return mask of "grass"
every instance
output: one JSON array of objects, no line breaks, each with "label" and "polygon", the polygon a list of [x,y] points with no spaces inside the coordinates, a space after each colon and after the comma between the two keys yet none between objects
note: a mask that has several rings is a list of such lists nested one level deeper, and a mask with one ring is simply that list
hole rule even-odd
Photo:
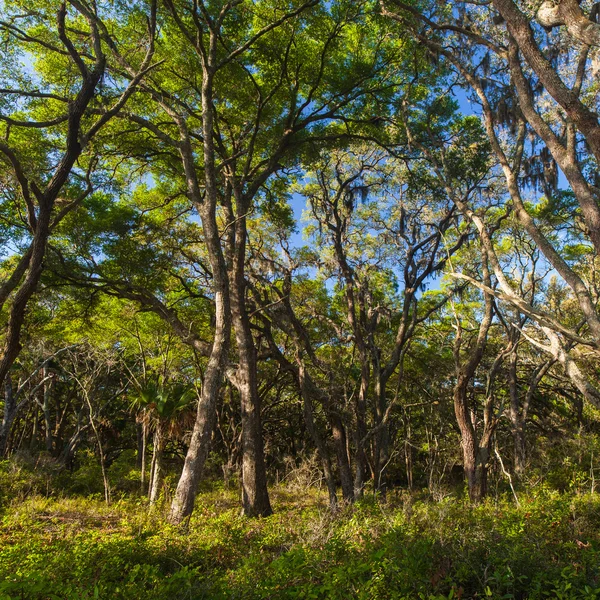
[{"label": "grass", "polygon": [[325,598],[329,599],[364,598],[593,598],[600,597],[600,500],[594,496],[567,496],[549,492],[523,499],[520,509],[507,499],[472,507],[457,498],[436,503],[404,497],[384,507],[369,501],[332,516],[313,490],[300,500],[283,487],[272,490],[276,513],[267,519],[249,520],[240,517],[236,494],[221,490],[202,493],[187,531],[167,525],[160,509],[149,514],[142,500],[123,499],[108,507],[99,499],[33,497],[5,508],[0,531],[0,598],[62,599],[89,598],[131,599],[204,598]]},{"label": "grass", "polygon": [[457,496],[437,502],[405,494],[392,495],[385,506],[368,499],[333,516],[326,508],[324,492],[280,485],[271,489],[275,514],[266,519],[250,520],[240,517],[237,491],[218,488],[204,490],[198,497],[196,509],[187,529],[173,527],[165,521],[166,504],[149,512],[145,501],[132,491],[124,491],[136,478],[126,470],[121,473],[122,489],[113,505],[105,506],[92,471],[57,480],[58,476],[5,463],[0,469],[0,488],[3,492],[0,532],[0,600],[27,599],[216,599],[413,599],[438,600],[444,598],[600,598],[600,498],[594,494],[560,493],[543,488],[520,496],[520,507],[508,496],[473,507]]}]

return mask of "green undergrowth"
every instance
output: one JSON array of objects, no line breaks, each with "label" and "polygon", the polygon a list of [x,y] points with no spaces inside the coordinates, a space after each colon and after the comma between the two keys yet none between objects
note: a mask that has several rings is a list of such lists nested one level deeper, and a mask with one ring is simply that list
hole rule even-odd
[{"label": "green undergrowth", "polygon": [[0,533],[0,600],[27,599],[228,599],[324,598],[331,599],[552,598],[600,598],[600,499],[595,495],[560,494],[546,490],[521,496],[518,508],[510,498],[485,502],[475,507],[456,497],[437,502],[398,494],[384,505],[368,500],[332,515],[324,504],[324,493],[277,487],[271,491],[275,514],[265,519],[248,520],[240,516],[237,492],[218,489],[202,492],[187,530],[167,524],[164,505],[149,512],[144,500],[125,494],[108,506],[98,497],[31,495],[3,503]]}]

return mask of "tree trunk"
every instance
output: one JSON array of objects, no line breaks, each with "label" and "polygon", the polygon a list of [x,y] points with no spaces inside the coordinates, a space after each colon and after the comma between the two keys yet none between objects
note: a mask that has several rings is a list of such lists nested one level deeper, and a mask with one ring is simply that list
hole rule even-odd
[{"label": "tree trunk", "polygon": [[160,482],[162,471],[162,462],[164,446],[164,441],[162,431],[162,427],[160,423],[158,423],[154,435],[153,443],[154,447],[152,461],[151,475],[149,491],[149,500],[151,505],[156,503],[158,499],[160,488]]},{"label": "tree trunk", "polygon": [[355,407],[356,417],[355,444],[356,444],[355,465],[354,490],[354,498],[359,499],[363,497],[367,474],[368,464],[365,449],[365,440],[367,436],[367,426],[366,422],[367,404],[367,399],[370,371],[367,360],[366,352],[361,352],[361,384]]},{"label": "tree trunk", "polygon": [[256,361],[253,340],[248,326],[244,322],[247,318],[244,313],[240,313],[234,309],[233,319],[238,347],[239,363],[235,378],[235,384],[240,394],[242,423],[242,501],[244,514],[249,517],[266,516],[272,514],[267,485],[260,410],[260,401],[258,393],[256,377]]},{"label": "tree trunk", "polygon": [[143,461],[144,443],[143,424],[138,422],[136,425],[136,440],[137,444],[136,451],[136,468],[141,469]]},{"label": "tree trunk", "polygon": [[354,489],[349,461],[348,460],[346,432],[341,419],[338,415],[330,412],[329,416],[329,420],[332,430],[333,438],[336,450],[336,454],[339,476],[342,489],[342,495],[345,502],[350,503],[354,502]]},{"label": "tree trunk", "polygon": [[541,50],[536,41],[528,18],[519,8],[513,0],[493,0],[493,4],[506,22],[508,30],[517,43],[520,50],[529,65],[533,70],[546,90],[565,111],[567,115],[575,124],[585,138],[588,145],[596,160],[600,162],[600,127],[597,114],[584,105],[576,93],[569,89]]},{"label": "tree trunk", "polygon": [[511,431],[513,439],[514,459],[513,468],[514,472],[517,476],[521,475],[524,469],[526,461],[525,427],[526,427],[525,419],[522,418],[519,396],[517,373],[517,352],[513,351],[510,358],[508,372],[508,379],[510,402],[509,416],[511,425]]},{"label": "tree trunk", "polygon": [[335,510],[337,506],[337,499],[336,486],[331,467],[331,461],[327,447],[318,430],[314,420],[314,411],[311,397],[308,393],[304,384],[304,367],[300,361],[299,369],[300,385],[302,392],[304,415],[305,424],[316,448],[322,467],[329,495],[329,504],[331,509]]},{"label": "tree trunk", "polygon": [[232,322],[237,344],[238,366],[234,379],[234,383],[240,394],[242,423],[242,501],[244,514],[249,517],[266,516],[272,514],[267,485],[262,432],[260,398],[258,393],[256,352],[247,309],[245,271],[247,228],[246,217],[251,203],[233,183],[232,187],[236,203],[236,212],[229,207],[230,218],[235,213],[234,236],[229,238],[229,244],[232,261],[232,272],[229,280]]},{"label": "tree trunk", "polygon": [[7,445],[11,427],[17,412],[17,406],[13,391],[12,380],[8,374],[4,382],[4,387],[5,391],[4,398],[4,410],[2,420],[0,427],[0,457],[3,457],[7,451]]},{"label": "tree trunk", "polygon": [[200,189],[193,150],[186,124],[182,119],[178,122],[181,138],[180,151],[189,195],[200,215],[206,247],[212,272],[215,309],[215,328],[213,344],[205,373],[194,426],[188,450],[171,508],[170,519],[172,523],[180,523],[192,514],[198,484],[209,450],[212,433],[215,425],[217,402],[228,357],[231,317],[228,274],[216,217],[217,203],[219,196],[214,141],[213,87],[217,39],[211,34],[210,56],[202,63],[203,77],[201,94],[204,168],[204,194]]},{"label": "tree trunk", "polygon": [[141,447],[142,448],[138,447],[139,464],[140,472],[140,489],[143,494],[146,483],[145,479],[146,475],[146,464],[147,442],[147,423],[143,421],[140,425],[141,433],[140,437]]},{"label": "tree trunk", "polygon": [[468,445],[463,447],[463,461],[465,473],[467,481],[469,497],[472,502],[477,503],[483,500],[487,492],[487,456],[480,454],[480,449]]},{"label": "tree trunk", "polygon": [[[215,305],[216,325],[212,351],[205,371],[201,394],[197,407],[196,417],[188,450],[171,508],[170,521],[178,525],[192,513],[198,485],[210,447],[210,442],[216,419],[216,407],[222,381],[229,344],[230,315],[227,291],[222,288],[227,285],[226,271],[215,276],[217,269],[213,266],[214,285],[216,290]],[[225,270],[225,265],[221,254],[218,267]]]},{"label": "tree trunk", "polygon": [[[68,127],[66,137],[66,147],[44,191],[35,194],[38,201],[38,211],[37,216],[30,215],[29,226],[33,233],[33,238],[29,249],[17,266],[18,276],[9,278],[11,285],[2,291],[0,299],[2,304],[7,300],[10,293],[16,289],[8,314],[8,321],[3,348],[0,358],[0,385],[4,381],[22,348],[20,340],[21,332],[25,319],[28,303],[38,286],[42,273],[47,244],[51,231],[51,217],[55,201],[69,178],[73,166],[81,154],[83,149],[81,142],[81,121],[88,106],[95,94],[96,88],[104,73],[106,61],[102,55],[98,55],[93,69],[83,76],[83,81],[75,99],[69,102],[68,115]],[[15,154],[0,142],[3,151],[11,161],[16,172],[22,171]],[[58,16],[64,20],[66,10],[63,6]],[[23,189],[29,188],[32,184],[29,181]],[[26,179],[24,175],[18,178]]]},{"label": "tree trunk", "polygon": [[152,487],[154,480],[154,475],[156,467],[156,459],[157,449],[154,443],[150,466],[149,481],[148,490],[147,495],[149,500],[152,493]]},{"label": "tree trunk", "polygon": [[34,405],[32,428],[31,435],[29,442],[29,450],[32,452],[37,449],[37,441],[39,422],[39,408],[37,404]]},{"label": "tree trunk", "polygon": [[[373,463],[375,471],[374,476],[374,482],[375,490],[381,499],[385,500],[387,489],[387,478],[385,472],[389,459],[389,426],[386,420],[386,413],[387,405],[385,393],[385,386],[381,386],[381,380],[379,377],[376,383],[376,396],[378,400],[377,413],[377,432],[374,438],[374,456]],[[376,370],[379,371],[378,365]]]},{"label": "tree trunk", "polygon": [[600,25],[586,17],[580,6],[580,0],[559,0],[558,2],[549,0],[545,0],[540,6],[537,11],[536,16],[539,22],[545,27],[550,28],[565,25],[570,35],[579,41],[583,44],[593,46],[600,46]]},{"label": "tree trunk", "polygon": [[[43,388],[43,409],[45,433],[45,441],[46,451],[51,454],[52,454],[54,444],[53,435],[53,427],[51,421],[50,403],[51,395],[52,381],[45,381]],[[42,371],[42,376],[43,380],[47,380],[48,376],[48,368],[44,367]]]},{"label": "tree trunk", "polygon": [[201,394],[197,407],[196,417],[182,472],[180,477],[172,504],[169,518],[172,523],[178,524],[190,516],[193,510],[198,484],[209,452],[212,433],[215,425],[217,400],[221,388],[222,378],[229,342],[229,306],[222,293],[217,293],[215,300],[217,324],[215,330],[215,336],[210,358],[205,371]]},{"label": "tree trunk", "polygon": [[514,471],[517,476],[522,476],[525,471],[527,460],[527,451],[526,440],[525,423],[522,423],[520,427],[514,429],[513,432],[514,460]]},{"label": "tree trunk", "polygon": [[405,432],[404,438],[405,438],[404,446],[405,462],[408,491],[413,491],[413,463],[412,448],[410,414],[405,408],[405,416],[404,420]]},{"label": "tree trunk", "polygon": [[463,457],[463,466],[468,488],[469,499],[475,503],[480,502],[485,497],[487,490],[487,464],[489,456],[489,444],[480,444],[478,440],[471,413],[468,409],[467,388],[470,378],[460,374],[454,392],[454,403],[456,418],[461,434],[461,445]]}]

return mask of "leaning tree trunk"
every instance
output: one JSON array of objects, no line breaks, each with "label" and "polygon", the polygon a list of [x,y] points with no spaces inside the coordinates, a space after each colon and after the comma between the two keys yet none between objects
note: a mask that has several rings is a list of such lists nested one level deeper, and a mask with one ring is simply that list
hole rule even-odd
[{"label": "leaning tree trunk", "polygon": [[[49,237],[51,232],[51,217],[56,199],[67,182],[72,169],[83,150],[81,142],[81,121],[86,110],[95,95],[96,87],[104,74],[106,63],[104,56],[100,54],[96,57],[94,68],[83,74],[83,81],[75,99],[68,103],[68,125],[65,149],[44,191],[35,193],[38,203],[38,212],[35,218],[30,217],[29,225],[33,233],[33,238],[29,249],[23,256],[14,275],[7,280],[8,287],[4,286],[0,295],[0,304],[4,305],[10,293],[16,289],[8,312],[8,322],[4,339],[4,346],[0,355],[0,384],[4,381],[21,350],[21,332],[24,322],[29,301],[37,289],[44,266],[43,262]],[[27,181],[17,157],[4,143],[0,141],[0,149],[8,157],[19,177],[23,189],[33,189],[33,182]],[[59,21],[64,25],[66,11],[64,4],[58,14]]]},{"label": "leaning tree trunk", "polygon": [[[212,433],[215,425],[217,402],[221,387],[229,347],[230,315],[227,286],[227,276],[225,263],[222,254],[213,263],[213,282],[215,290],[215,313],[216,321],[213,345],[208,363],[205,370],[201,394],[197,407],[196,418],[188,450],[171,508],[170,521],[177,525],[192,514],[198,485],[209,451]],[[214,221],[214,233],[218,241],[218,230]]]},{"label": "leaning tree trunk", "polygon": [[200,190],[194,154],[187,127],[183,121],[178,122],[182,139],[180,150],[189,194],[200,215],[206,247],[212,272],[215,313],[215,332],[210,356],[205,370],[201,394],[197,408],[196,418],[188,450],[171,508],[170,519],[172,523],[180,523],[192,513],[199,482],[209,450],[213,430],[215,425],[217,402],[223,379],[226,362],[228,358],[231,316],[230,310],[228,272],[221,244],[221,237],[216,217],[217,201],[219,197],[214,142],[213,80],[216,40],[212,42],[210,57],[203,62],[202,103],[202,116],[204,171],[204,195]]}]

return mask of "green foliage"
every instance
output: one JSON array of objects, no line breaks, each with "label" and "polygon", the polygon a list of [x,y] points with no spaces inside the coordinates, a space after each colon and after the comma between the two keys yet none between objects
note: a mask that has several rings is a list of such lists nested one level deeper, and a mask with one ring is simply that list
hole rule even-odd
[{"label": "green foliage", "polygon": [[[0,600],[62,598],[340,598],[595,598],[599,595],[599,499],[580,492],[595,489],[598,414],[573,406],[581,398],[556,364],[540,371],[537,311],[588,337],[578,301],[581,286],[564,286],[517,222],[481,117],[461,114],[452,91],[463,85],[417,40],[421,30],[382,18],[379,1],[234,0],[229,2],[158,2],[156,36],[149,35],[145,1],[93,3],[94,16],[70,2],[65,32],[55,25],[59,0],[9,0],[0,5],[0,136],[12,149],[0,160],[0,282],[23,280],[44,271],[31,302],[16,317],[26,324],[2,401],[10,460],[0,463]],[[189,442],[196,386],[201,385],[216,322],[215,251],[209,258],[204,230],[219,241],[232,281],[248,284],[230,291],[244,306],[256,344],[258,391],[269,476],[288,461],[296,466],[318,446],[321,458],[348,455],[354,468],[363,449],[374,476],[381,457],[389,489],[429,487],[427,500],[405,494],[384,506],[365,501],[331,516],[316,492],[274,488],[276,515],[253,523],[240,518],[233,492],[204,490],[186,531],[168,526],[158,501],[149,515],[135,461],[154,445],[153,474],[166,470],[160,490],[166,507]],[[461,455],[454,422],[452,393],[460,363],[476,347],[477,371],[467,383],[472,424],[495,422],[486,453],[502,445],[522,504],[500,497],[474,507],[451,496]],[[547,186],[541,199],[528,186],[540,176],[535,135],[528,150],[505,131],[499,143],[522,149],[526,208],[547,240],[598,299],[597,264],[576,194]],[[51,180],[66,146],[79,141],[82,150],[59,193],[50,219],[51,239],[42,265],[25,275],[16,268],[33,235],[38,235],[30,199]],[[217,414],[214,449],[205,471],[234,472],[245,459],[251,430],[241,428],[246,413],[231,385],[213,399]],[[109,62],[77,136],[66,137],[81,78],[103,46]],[[486,345],[475,343],[482,313],[482,290],[453,283],[437,288],[444,272],[481,282],[487,257],[494,269],[491,285],[499,292]],[[515,431],[515,397],[528,429],[528,475],[523,475],[507,448]],[[309,200],[308,248],[293,248],[295,192]],[[573,345],[566,349],[590,381],[597,381],[596,341]],[[154,53],[126,106],[118,101],[151,39]],[[506,471],[499,454],[489,460],[490,489],[502,487]],[[443,47],[486,63],[474,49],[457,46],[465,20]],[[533,309],[520,314],[507,294],[499,271]],[[477,229],[488,232],[499,260],[476,244]],[[99,117],[116,116],[92,140],[83,134]],[[452,3],[437,3],[430,17],[455,19]],[[101,40],[93,48],[94,17],[102,18]],[[119,501],[110,507],[99,503],[105,488]],[[213,202],[219,237],[207,230]],[[246,252],[245,273],[238,272],[237,247]],[[13,149],[30,184],[24,185],[12,158]],[[226,362],[235,368],[239,331]],[[19,397],[14,416],[9,413],[12,386]],[[301,365],[316,390],[302,387]],[[508,372],[508,354],[517,351],[515,371]],[[2,301],[1,327],[6,326],[9,311]],[[305,468],[321,477],[317,461]]]},{"label": "green foliage", "polygon": [[[542,489],[521,497],[520,508],[509,499],[498,499],[470,508],[454,497],[435,503],[406,496],[392,498],[387,506],[366,500],[333,516],[315,491],[308,490],[301,496],[281,486],[272,491],[278,512],[270,518],[252,521],[240,518],[234,493],[217,489],[200,494],[188,530],[168,526],[159,512],[147,513],[140,501],[129,495],[108,508],[100,500],[80,497],[46,498],[38,495],[5,506],[0,533],[0,596],[3,600],[60,598],[163,599],[169,598],[254,599],[412,599],[435,600],[457,598],[562,598],[571,600],[600,597],[600,537],[597,526],[600,515],[600,499],[594,495],[559,494]],[[4,462],[1,469],[3,490],[15,476],[12,463]],[[127,460],[116,470],[126,471]]]},{"label": "green foliage", "polygon": [[195,397],[194,391],[189,386],[179,383],[168,385],[161,383],[150,382],[140,390],[138,397],[134,399],[133,403],[136,408],[148,410],[155,412],[158,418],[166,420],[172,419],[180,412],[190,407]]}]

